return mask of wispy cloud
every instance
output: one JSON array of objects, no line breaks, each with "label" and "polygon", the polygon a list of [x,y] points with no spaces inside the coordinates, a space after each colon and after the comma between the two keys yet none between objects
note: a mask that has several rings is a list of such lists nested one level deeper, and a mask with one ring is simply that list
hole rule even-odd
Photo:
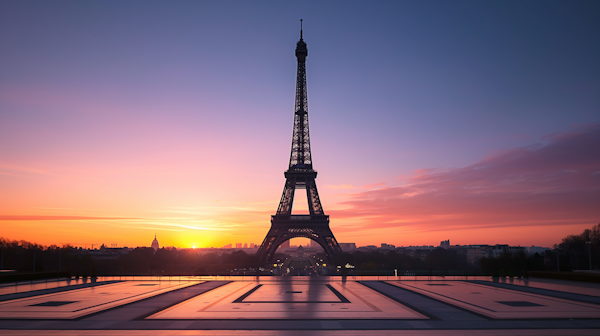
[{"label": "wispy cloud", "polygon": [[386,184],[384,183],[377,183],[375,184],[371,184],[360,187],[360,188],[365,189],[370,189],[384,186]]},{"label": "wispy cloud", "polygon": [[[49,173],[41,169],[28,167],[25,167],[17,165],[4,163],[0,163],[0,169],[7,171],[16,172],[23,172],[42,175],[50,175]],[[12,173],[8,173],[4,172],[3,174],[12,175]],[[18,176],[23,176],[21,175],[15,175]]]},{"label": "wispy cloud", "polygon": [[335,189],[371,189],[383,186],[386,184],[384,183],[377,183],[375,184],[371,184],[357,187],[349,184],[333,185],[324,185],[328,188]]},{"label": "wispy cloud", "polygon": [[343,184],[341,185],[324,185],[327,187],[333,189],[354,189],[355,187],[351,185]]},{"label": "wispy cloud", "polygon": [[225,223],[209,219],[205,220],[201,220],[192,218],[185,218],[178,217],[174,218],[164,218],[142,219],[135,220],[130,222],[138,223],[141,225],[150,225],[160,227],[167,227],[184,229],[216,231],[226,231],[235,229],[242,226],[234,223]]},{"label": "wispy cloud", "polygon": [[136,218],[110,217],[105,217],[83,216],[65,216],[43,215],[0,215],[0,221],[41,221],[64,220],[131,220]]},{"label": "wispy cloud", "polygon": [[90,209],[72,208],[54,207],[31,207],[31,209],[35,209],[50,210],[97,210],[95,209]]},{"label": "wispy cloud", "polygon": [[[201,207],[174,207],[168,208],[164,210],[157,210],[160,212],[178,213],[185,214],[191,214],[202,215],[220,213],[226,212],[229,213],[239,212],[250,213],[248,212],[257,213],[270,212],[271,208],[251,206],[205,206]],[[264,203],[272,206],[272,203]]]},{"label": "wispy cloud", "polygon": [[26,177],[28,176],[16,174],[3,172],[0,172],[0,175],[14,176],[19,177]]},{"label": "wispy cloud", "polygon": [[329,211],[332,217],[359,220],[359,224],[351,228],[346,227],[340,230],[358,230],[397,227],[413,228],[420,231],[525,226],[540,226],[597,223],[600,219],[600,175],[596,174],[600,167],[600,125],[588,125],[567,133],[557,134],[546,137],[548,143],[516,148],[496,153],[466,167],[455,169],[420,169],[401,186],[381,188],[352,194],[349,199],[340,203],[343,209]]},{"label": "wispy cloud", "polygon": [[171,228],[153,227],[135,226],[121,226],[124,227],[139,229],[143,229],[154,230],[164,231],[181,232],[186,230],[171,229]]}]

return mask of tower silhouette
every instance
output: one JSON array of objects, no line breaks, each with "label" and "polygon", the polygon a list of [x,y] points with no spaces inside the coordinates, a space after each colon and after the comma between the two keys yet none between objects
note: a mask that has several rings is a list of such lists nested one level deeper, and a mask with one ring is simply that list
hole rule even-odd
[{"label": "tower silhouette", "polygon": [[[309,131],[307,99],[307,90],[305,64],[308,53],[306,44],[303,39],[302,27],[301,25],[300,39],[297,43],[295,53],[298,61],[293,134],[289,168],[285,173],[286,181],[281,199],[276,214],[272,216],[270,229],[257,252],[257,257],[264,262],[269,262],[277,249],[282,243],[292,238],[302,237],[311,239],[321,246],[329,259],[342,251],[329,226],[329,216],[325,215],[319,197],[315,181],[317,173],[313,168],[311,155]],[[309,215],[292,215],[292,208],[296,189],[306,189],[308,203]]]}]

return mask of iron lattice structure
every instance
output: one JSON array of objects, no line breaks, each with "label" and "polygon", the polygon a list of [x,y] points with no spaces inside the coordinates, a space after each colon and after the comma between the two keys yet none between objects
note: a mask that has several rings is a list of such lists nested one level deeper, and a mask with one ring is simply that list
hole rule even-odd
[{"label": "iron lattice structure", "polygon": [[[317,174],[313,169],[310,145],[307,96],[306,71],[305,64],[308,53],[306,44],[303,39],[301,28],[300,39],[297,43],[295,54],[298,60],[293,134],[291,152],[288,170],[285,172],[286,182],[276,215],[272,216],[271,227],[257,253],[258,259],[266,263],[271,261],[275,252],[280,245],[289,239],[301,237],[311,239],[321,246],[330,260],[333,256],[342,252],[329,226],[329,216],[325,215],[318,193],[315,181]],[[309,211],[309,215],[292,215],[292,208],[296,189],[306,189]]]}]

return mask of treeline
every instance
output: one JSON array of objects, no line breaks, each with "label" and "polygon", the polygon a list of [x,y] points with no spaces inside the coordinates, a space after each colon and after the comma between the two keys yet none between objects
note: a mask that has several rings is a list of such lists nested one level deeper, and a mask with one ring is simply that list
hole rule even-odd
[{"label": "treeline", "polygon": [[561,243],[557,245],[555,244],[552,250],[548,250],[543,254],[535,254],[531,256],[527,256],[523,253],[512,254],[506,253],[494,258],[484,258],[480,259],[480,265],[482,269],[488,273],[501,276],[512,276],[525,275],[526,271],[561,271],[584,270],[592,269],[599,270],[600,260],[600,223],[589,229],[585,229],[580,235],[569,235],[563,238]]},{"label": "treeline", "polygon": [[207,275],[228,274],[231,269],[257,268],[256,257],[241,251],[237,251],[230,253],[217,254],[213,253],[201,254],[194,250],[181,250],[162,248],[155,252],[152,248],[144,247],[139,247],[123,255],[101,256],[94,257],[86,250],[75,248],[69,245],[59,247],[55,245],[45,246],[21,240],[19,241],[0,238],[0,265],[2,269],[14,270],[20,272],[45,272],[68,271],[73,276],[79,276],[96,274],[102,275]]},{"label": "treeline", "polygon": [[600,267],[600,223],[590,229],[586,229],[580,235],[569,235],[562,239],[561,243],[554,246],[554,250],[550,254],[555,258],[549,258],[555,260],[558,254],[558,261],[556,264],[556,269],[560,268],[561,271],[568,271],[576,269],[588,269],[591,263],[592,269],[598,270]]},{"label": "treeline", "polygon": [[346,253],[335,257],[334,264],[344,266],[347,264],[353,265],[356,270],[368,271],[369,270],[427,270],[431,269],[438,270],[478,270],[477,266],[468,263],[465,256],[460,254],[454,250],[438,248],[421,257],[418,252],[414,256],[404,253],[400,253],[393,250],[384,253],[379,251],[367,252],[358,251],[351,253]]},{"label": "treeline", "polygon": [[179,250],[162,248],[154,252],[153,248],[137,248],[115,260],[95,260],[95,266],[100,274],[121,275],[151,274],[160,275],[224,275],[229,274],[230,270],[257,268],[257,260],[254,255],[250,255],[242,251],[237,251],[219,254],[213,253],[201,254],[194,250]]},{"label": "treeline", "polygon": [[[196,250],[159,249],[156,253],[152,248],[139,247],[124,255],[94,258],[85,250],[75,248],[69,245],[59,247],[55,245],[45,246],[24,241],[13,241],[0,238],[1,259],[2,269],[11,269],[21,272],[44,271],[49,272],[60,271],[68,271],[73,275],[95,274],[104,275],[223,275],[237,269],[237,274],[243,274],[244,268],[250,274],[260,266],[256,257],[241,251],[219,254],[212,253],[201,254]],[[333,266],[350,264],[361,274],[379,274],[375,271],[396,270],[400,271],[421,270],[461,270],[473,273],[481,272],[491,275],[520,276],[529,271],[569,271],[575,269],[588,269],[591,255],[592,269],[598,269],[600,262],[600,223],[578,235],[570,235],[562,239],[562,242],[543,254],[526,255],[524,251],[517,253],[505,253],[495,257],[483,257],[474,265],[467,262],[466,255],[458,249],[445,249],[439,248],[427,253],[417,251],[411,254],[394,251],[384,252],[379,251],[344,253],[335,257]],[[283,258],[283,254],[276,257]]]},{"label": "treeline", "polygon": [[81,275],[87,270],[91,271],[93,267],[93,258],[87,253],[82,253],[75,248],[69,245],[64,245],[61,247],[54,245],[46,246],[22,240],[18,241],[5,239],[0,237],[0,265],[3,270],[14,270],[20,272],[37,272],[44,271],[49,272],[70,270],[75,274]]},{"label": "treeline", "polygon": [[[201,254],[196,250],[181,250],[162,248],[155,252],[152,248],[142,247],[137,248],[124,255],[108,257],[99,256],[95,258],[86,250],[80,250],[67,245],[60,248],[54,245],[47,247],[23,241],[10,241],[0,238],[0,246],[2,250],[3,268],[23,272],[27,272],[36,271],[68,271],[74,276],[97,274],[102,275],[227,275],[233,270],[238,270],[237,274],[243,274],[245,268],[249,275],[254,274],[260,265],[256,257],[241,251],[218,254],[213,253]],[[417,254],[413,256],[392,251],[386,253],[380,252],[362,252],[346,253],[336,256],[333,266],[351,264],[358,270],[368,271],[385,270],[425,270],[429,269],[444,270],[475,270],[479,267],[468,264],[465,257],[452,250],[436,249],[422,258]],[[275,259],[284,259],[286,255],[278,254]],[[325,260],[325,255],[318,256]]]},{"label": "treeline", "polygon": [[541,271],[548,270],[547,260],[546,256],[547,252],[542,255],[537,253],[531,256],[527,256],[523,250],[518,253],[503,253],[496,257],[484,257],[479,260],[479,264],[483,272],[488,275],[504,277],[523,276],[528,276],[528,271]]}]

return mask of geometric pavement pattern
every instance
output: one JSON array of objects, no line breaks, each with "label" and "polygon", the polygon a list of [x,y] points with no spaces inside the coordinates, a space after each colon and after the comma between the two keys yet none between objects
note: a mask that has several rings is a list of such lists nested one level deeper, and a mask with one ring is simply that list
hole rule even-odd
[{"label": "geometric pavement pattern", "polygon": [[494,319],[524,319],[587,318],[600,318],[600,305],[553,297],[507,289],[460,281],[387,281],[389,284],[415,292],[460,308]]},{"label": "geometric pavement pattern", "polygon": [[577,291],[577,283],[565,281],[561,291],[544,290],[515,285],[505,286],[484,281],[404,280],[375,281],[365,278],[361,281],[322,277],[261,278],[247,281],[237,281],[233,278],[221,281],[174,281],[146,280],[101,282],[92,287],[64,287],[60,292],[39,290],[20,296],[0,295],[0,334],[32,334],[45,335],[55,331],[65,335],[96,334],[139,334],[151,330],[150,334],[164,334],[162,330],[180,331],[201,335],[224,335],[229,331],[245,331],[249,334],[260,334],[248,330],[264,330],[263,334],[274,335],[283,330],[295,335],[294,330],[312,330],[316,336],[321,330],[341,335],[392,335],[399,331],[410,331],[415,335],[454,334],[461,329],[464,335],[473,335],[488,329],[490,334],[537,335],[579,334],[584,335],[600,334],[600,296],[581,294],[587,291]]}]

